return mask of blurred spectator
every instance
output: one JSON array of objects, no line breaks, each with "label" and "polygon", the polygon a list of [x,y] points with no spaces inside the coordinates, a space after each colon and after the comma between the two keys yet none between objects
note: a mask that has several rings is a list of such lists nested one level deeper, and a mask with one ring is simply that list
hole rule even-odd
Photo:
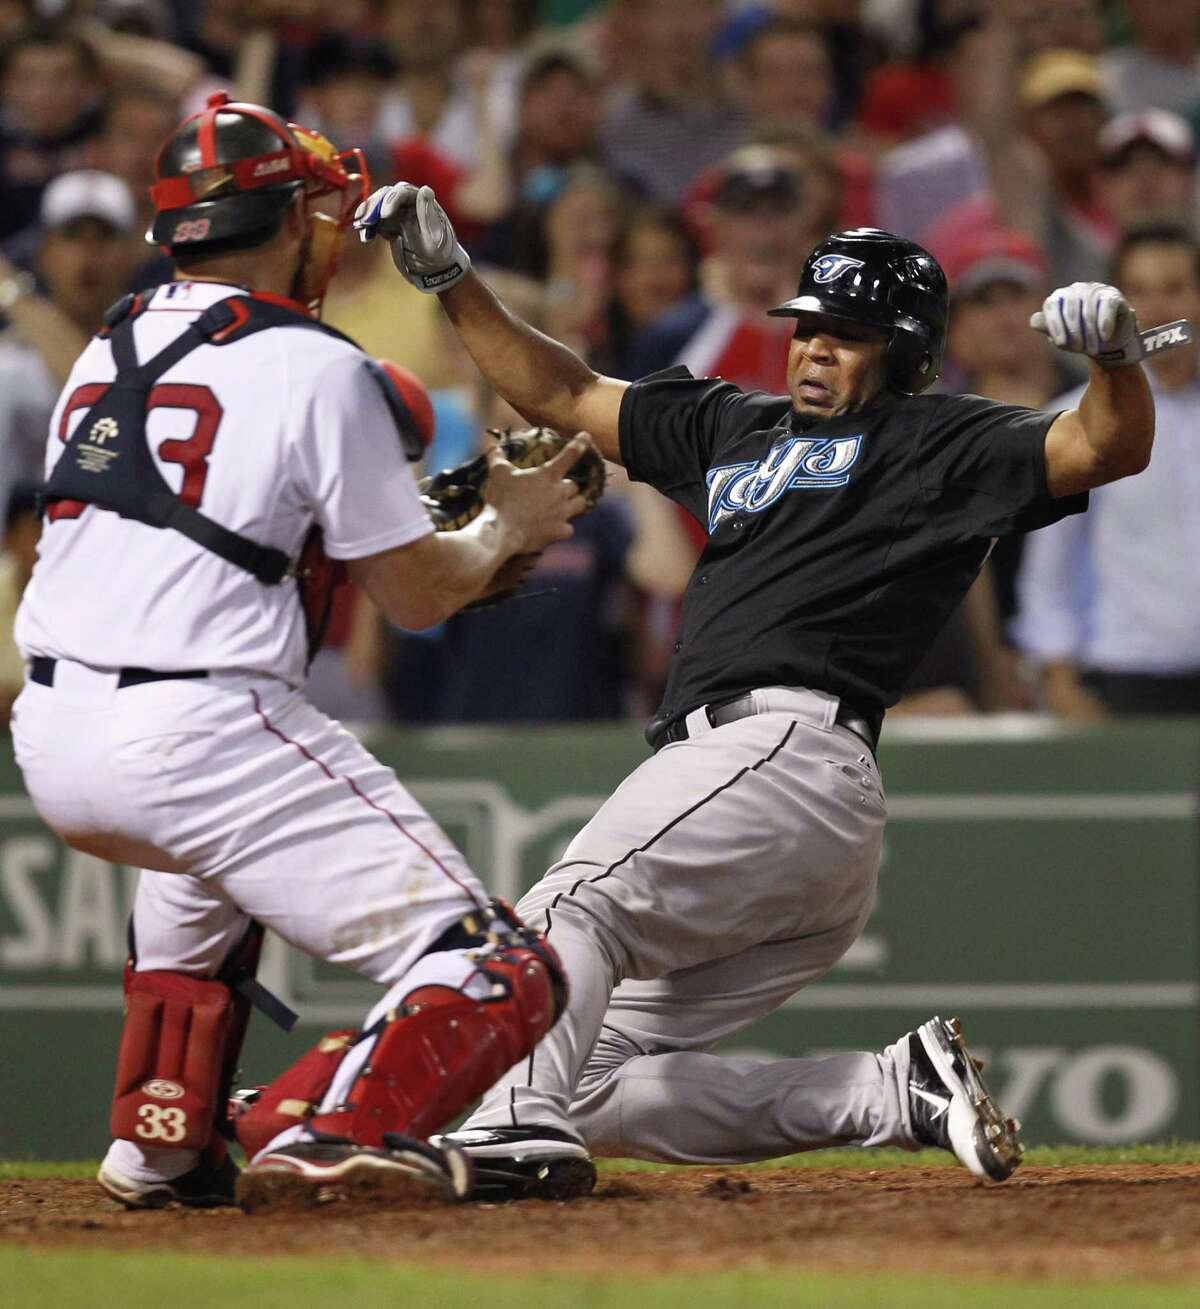
[{"label": "blurred spectator", "polygon": [[686,364],[696,376],[720,376],[749,390],[784,391],[791,326],[786,320],[766,318],[766,312],[792,294],[805,258],[819,235],[807,229],[802,181],[773,151],[750,146],[732,155],[714,199],[710,227],[711,252],[701,266],[701,290],[642,335],[632,348],[629,364],[633,376],[640,377],[674,364]]},{"label": "blurred spectator", "polygon": [[746,117],[724,102],[710,52],[724,15],[721,0],[615,0],[624,44],[615,52],[618,68],[629,80],[618,88],[600,131],[603,160],[619,175],[635,182],[649,198],[673,205],[700,171],[725,156],[746,136]]},{"label": "blurred spectator", "polygon": [[139,231],[146,231],[154,215],[149,191],[155,180],[155,161],[165,138],[180,118],[178,106],[171,98],[155,88],[136,84],[123,85],[110,96],[103,129],[95,154],[97,166],[121,178],[127,185],[137,207],[137,223]]},{"label": "blurred spectator", "polygon": [[[737,95],[750,120],[743,144],[753,144],[778,131],[815,138],[831,124],[835,86],[827,29],[812,20],[767,16],[748,34],[737,62]],[[868,157],[842,140],[827,138],[840,179],[840,191],[843,198],[842,222],[846,226],[869,224],[872,220],[873,169]]]},{"label": "blurred spectator", "polygon": [[[1045,257],[1026,235],[1013,229],[985,226],[961,235],[951,247],[937,250],[950,282],[951,302],[946,384],[953,390],[977,394],[1005,403],[1040,407],[1073,380],[1058,364],[1062,357],[1029,328],[1029,318],[1049,290]],[[947,714],[1028,709],[1032,703],[1014,652],[1003,636],[1014,609],[1015,576],[1020,560],[1022,538],[1000,541],[962,605],[957,609],[909,682],[898,712]]]},{"label": "blurred spectator", "polygon": [[381,185],[391,177],[390,143],[379,128],[384,96],[398,68],[386,44],[378,40],[331,32],[315,41],[305,53],[298,118],[321,132],[341,148],[362,148],[372,175]]},{"label": "blurred spectator", "polygon": [[[1045,703],[1054,713],[1073,719],[1132,713],[1200,713],[1200,588],[1197,584],[1197,561],[1200,557],[1200,465],[1195,456],[1196,433],[1200,425],[1200,368],[1194,346],[1151,357],[1146,366],[1156,406],[1156,437],[1152,462],[1141,475],[1094,490],[1089,512],[1065,528],[1062,523],[1030,535],[1019,583],[1020,611],[1013,631],[1021,647],[1040,665]],[[1200,320],[1200,248],[1188,228],[1164,225],[1136,230],[1124,237],[1114,257],[1113,280],[1126,293],[1144,328],[1185,317]],[[1079,398],[1078,390],[1056,401],[1053,407],[1070,408]]]},{"label": "blurred spectator", "polygon": [[565,46],[539,48],[530,57],[520,74],[518,122],[513,157],[517,196],[537,199],[541,188],[552,183],[554,171],[595,156],[600,109],[598,72],[591,64]]},{"label": "blurred spectator", "polygon": [[39,199],[47,183],[60,172],[90,162],[89,150],[103,127],[101,68],[90,43],[63,26],[35,26],[17,34],[0,52],[0,241],[36,220]]},{"label": "blurred spectator", "polygon": [[539,210],[530,212],[517,229],[513,261],[515,270],[546,285],[545,329],[586,357],[604,335],[604,315],[611,289],[611,249],[621,222],[625,198],[607,173],[596,165],[579,163],[565,170]]},{"label": "blurred spectator", "polygon": [[0,304],[11,325],[0,337],[0,502],[17,479],[41,476],[50,417],[59,392],[88,338],[102,326],[104,311],[124,293],[140,249],[134,238],[135,208],[127,187],[119,178],[87,169],[58,176],[43,193],[40,216],[43,234],[33,265],[46,295],[38,295],[35,283],[7,264],[0,265]]},{"label": "blurred spectator", "polygon": [[1110,100],[1119,111],[1130,111],[1158,107],[1191,118],[1200,110],[1200,0],[1123,0],[1132,31],[1131,42],[1103,54],[1101,62]]},{"label": "blurred spectator", "polygon": [[912,140],[918,139],[954,121],[958,113],[958,103],[954,79],[946,69],[931,64],[909,63],[889,63],[876,70],[866,82],[858,119],[861,140],[873,156]]},{"label": "blurred spectator", "polygon": [[18,482],[11,488],[6,503],[3,551],[0,555],[0,727],[9,727],[13,702],[22,689],[25,681],[25,664],[13,638],[13,630],[18,606],[33,569],[41,532],[41,518],[39,500],[40,482]]},{"label": "blurred spectator", "polygon": [[819,24],[802,19],[768,16],[746,38],[737,59],[737,92],[746,110],[755,123],[798,122],[827,128],[831,121],[834,84],[830,53],[823,28]]},{"label": "blurred spectator", "polygon": [[1101,193],[1105,207],[1120,231],[1155,221],[1172,221],[1193,225],[1196,199],[1195,142],[1193,131],[1184,119],[1166,110],[1150,109],[1119,115],[1106,124],[1098,139],[1102,154]]},{"label": "blurred spectator", "polygon": [[[1062,356],[1029,327],[1029,319],[1049,291],[1044,256],[1027,236],[1012,229],[983,228],[971,234],[943,258],[951,292],[947,371],[955,374],[949,388],[1005,403],[1041,408],[1073,380],[1058,364]],[[1028,708],[1032,705],[1019,674],[1016,654],[1003,638],[1015,609],[1015,583],[1024,538],[1016,535],[1000,539],[976,582],[910,681],[902,707],[909,712],[967,712]]]},{"label": "blurred spectator", "polygon": [[490,225],[473,247],[481,259],[507,267],[528,264],[528,256],[517,253],[531,224],[537,225],[546,206],[558,195],[574,165],[595,161],[600,110],[600,81],[598,69],[567,46],[538,43],[531,50],[519,78],[516,134],[510,156],[491,169],[483,167],[456,189],[453,206],[469,220]]},{"label": "blurred spectator", "polygon": [[635,211],[622,226],[612,247],[612,294],[607,308],[604,340],[588,360],[596,370],[620,378],[630,378],[630,352],[637,337],[655,325],[675,305],[696,292],[698,258],[695,244],[683,223],[670,211],[648,206]]},{"label": "blurred spectator", "polygon": [[[976,23],[944,23],[935,42],[914,38],[914,51],[921,59],[907,65],[883,66],[869,85],[860,120],[862,143],[873,152],[888,145],[889,135],[901,140],[876,159],[876,209],[879,225],[929,246],[934,243],[930,228],[960,206],[972,203],[991,204],[992,186],[987,148],[989,121],[998,112],[1004,115],[1003,130],[1010,142],[1018,136],[1013,105],[1011,57],[992,82],[1005,81],[999,109],[990,104],[974,113],[980,73],[975,52]],[[987,52],[995,61],[997,52]]]},{"label": "blurred spectator", "polygon": [[834,86],[833,102],[828,126],[839,131],[853,115],[861,96],[864,79],[884,58],[885,46],[865,20],[869,0],[772,0],[770,9],[779,16],[818,23],[823,30],[830,57]]},{"label": "blurred spectator", "polygon": [[267,104],[288,118],[294,114],[304,66],[304,50],[316,32],[330,26],[345,31],[361,23],[366,15],[366,0],[340,0],[335,10],[317,0],[206,0],[200,4],[177,6],[175,14],[180,42],[201,59],[205,72],[194,86],[185,110],[199,110],[211,90],[228,89],[238,99]]},{"label": "blurred spectator", "polygon": [[1056,285],[1078,280],[1103,280],[1114,232],[1101,206],[1098,188],[1100,156],[1099,136],[1107,117],[1102,81],[1095,60],[1078,52],[1052,49],[1037,56],[1022,69],[1019,81],[1019,96],[1026,132],[1040,151],[1047,170],[1039,233]]},{"label": "blurred spectator", "polygon": [[1070,376],[1061,369],[1062,354],[1029,327],[1029,319],[1051,289],[1045,257],[1028,235],[1013,229],[995,227],[976,230],[942,258],[950,286],[952,310],[949,324],[948,361],[961,372],[954,388],[1001,402],[1040,408],[1062,391]]},{"label": "blurred spectator", "polygon": [[[466,42],[462,0],[390,0],[385,10],[385,36],[402,73],[384,97],[379,131],[395,147],[420,137],[440,156],[462,171],[470,171],[481,163],[481,128],[490,132],[501,149],[507,149],[514,115],[512,70],[501,67],[495,57],[474,60],[476,68],[460,68],[457,62]],[[482,98],[472,87],[483,77]]]}]

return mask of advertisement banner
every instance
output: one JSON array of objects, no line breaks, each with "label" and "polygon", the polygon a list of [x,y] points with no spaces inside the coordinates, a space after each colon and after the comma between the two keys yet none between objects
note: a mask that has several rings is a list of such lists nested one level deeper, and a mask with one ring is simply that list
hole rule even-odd
[{"label": "advertisement banner", "polygon": [[[880,758],[890,802],[878,905],[861,938],[830,975],[727,1044],[769,1058],[848,1049],[878,1049],[934,1013],[960,1015],[1005,1109],[1023,1119],[1029,1142],[1116,1143],[1200,1137],[1200,723],[1129,723],[1074,729],[1018,719],[889,722]],[[120,1011],[125,926],[137,874],[67,850],[36,818],[7,749],[0,764],[0,1035],[6,1055],[0,1089],[0,1158],[83,1158],[103,1151]],[[367,741],[440,821],[493,892],[516,901],[646,752],[636,728],[623,725],[533,729],[450,729],[378,734]],[[287,1037],[255,1015],[242,1064],[246,1083],[268,1080],[328,1027],[357,1023],[378,994],[372,985],[269,940],[260,977],[301,1013],[301,1025]]]}]

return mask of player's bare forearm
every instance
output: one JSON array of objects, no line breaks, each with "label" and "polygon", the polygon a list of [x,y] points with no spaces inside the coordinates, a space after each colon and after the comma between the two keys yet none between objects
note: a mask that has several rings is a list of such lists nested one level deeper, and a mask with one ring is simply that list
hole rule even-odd
[{"label": "player's bare forearm", "polygon": [[393,625],[412,630],[422,630],[443,621],[483,594],[502,565],[524,547],[524,536],[490,506],[466,527],[458,531],[434,533],[408,545],[348,563],[349,574]]},{"label": "player's bare forearm", "polygon": [[509,311],[495,294],[472,270],[457,284],[439,297],[447,316],[488,382],[528,421],[567,433],[577,430],[587,431],[605,458],[619,464],[619,406],[628,383],[598,375],[569,348],[538,331]]},{"label": "player's bare forearm", "polygon": [[1137,364],[1106,368],[1092,361],[1089,367],[1089,381],[1077,409],[1060,415],[1046,435],[1047,483],[1054,497],[1086,491],[1141,471],[1149,464],[1154,435],[1155,417],[1153,398],[1143,368]]}]

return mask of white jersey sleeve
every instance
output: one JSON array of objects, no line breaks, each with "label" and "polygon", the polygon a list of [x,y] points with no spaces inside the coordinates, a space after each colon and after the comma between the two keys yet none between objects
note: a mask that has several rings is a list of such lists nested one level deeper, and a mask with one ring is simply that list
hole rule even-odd
[{"label": "white jersey sleeve", "polygon": [[435,530],[419,496],[412,468],[406,458],[396,423],[377,382],[362,357],[343,354],[331,359],[308,392],[298,427],[298,480],[324,533],[324,550],[332,559],[353,560],[408,544]]}]

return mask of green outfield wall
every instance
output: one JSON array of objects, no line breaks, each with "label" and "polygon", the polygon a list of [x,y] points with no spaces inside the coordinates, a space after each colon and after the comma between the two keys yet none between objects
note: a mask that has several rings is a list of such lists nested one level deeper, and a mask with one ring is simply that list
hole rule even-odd
[{"label": "green outfield wall", "polygon": [[[1200,1136],[1200,723],[1132,723],[1070,730],[1016,717],[979,723],[889,723],[881,758],[891,809],[878,904],[864,935],[834,973],[737,1039],[733,1046],[768,1056],[880,1047],[934,1012],[961,1014],[1006,1108],[1023,1118],[1030,1142],[1114,1143]],[[119,1021],[124,927],[135,874],[65,850],[35,817],[6,746],[0,765],[0,1158],[79,1158],[102,1151]],[[551,729],[449,729],[370,736],[369,743],[441,821],[492,889],[515,900],[646,751],[633,726]],[[247,1081],[267,1080],[326,1027],[356,1022],[376,995],[375,987],[269,942],[262,979],[300,1011],[303,1024],[288,1038],[255,1015],[243,1064]]]}]

